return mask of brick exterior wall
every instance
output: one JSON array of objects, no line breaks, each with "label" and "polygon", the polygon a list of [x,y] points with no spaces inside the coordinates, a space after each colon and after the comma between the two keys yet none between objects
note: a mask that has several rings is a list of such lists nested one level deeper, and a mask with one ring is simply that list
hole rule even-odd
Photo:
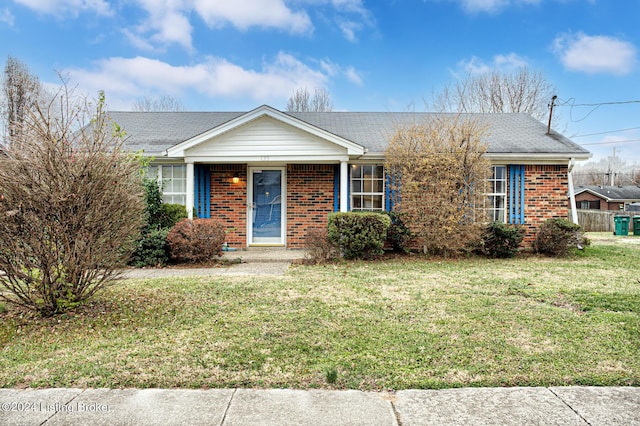
[{"label": "brick exterior wall", "polygon": [[334,210],[334,165],[326,164],[288,164],[287,169],[287,247],[296,249],[304,248],[305,238],[309,229],[315,227],[326,227],[328,214]]},{"label": "brick exterior wall", "polygon": [[559,217],[562,218],[568,218],[568,182],[567,177],[568,167],[565,165],[525,165],[525,225],[527,229],[524,242],[524,246],[530,246],[534,239],[537,228],[547,219]]},{"label": "brick exterior wall", "polygon": [[[326,226],[328,214],[334,210],[334,180],[335,166],[330,164],[288,164],[286,174],[287,196],[286,213],[287,217],[286,242],[288,248],[299,249],[304,247],[306,235],[310,228]],[[540,224],[550,218],[559,217],[568,218],[568,198],[567,165],[525,165],[525,226],[527,230],[524,242],[524,247],[530,247],[535,237],[535,233]],[[247,219],[246,215],[247,189],[247,164],[231,164],[229,165],[211,165],[211,217],[219,220],[227,227],[227,241],[231,247],[245,248],[247,244]],[[240,177],[239,183],[233,184],[233,177]]]},{"label": "brick exterior wall", "polygon": [[[244,164],[220,164],[210,166],[211,180],[211,191],[210,195],[211,213],[211,217],[219,220],[225,225],[227,232],[227,241],[230,247],[245,248],[247,241],[246,227],[247,177],[247,166]],[[233,183],[233,177],[239,177],[239,183]]]}]

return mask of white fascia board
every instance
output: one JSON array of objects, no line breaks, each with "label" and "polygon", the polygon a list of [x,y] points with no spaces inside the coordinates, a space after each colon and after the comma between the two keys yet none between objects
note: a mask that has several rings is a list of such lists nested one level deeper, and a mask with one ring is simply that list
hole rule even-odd
[{"label": "white fascia board", "polygon": [[184,157],[174,157],[158,156],[154,156],[152,159],[151,163],[154,164],[170,164],[185,163],[185,161]]},{"label": "white fascia board", "polygon": [[362,155],[365,151],[364,147],[319,128],[311,125],[279,111],[266,105],[260,107],[190,139],[180,143],[172,147],[167,150],[167,155],[174,157],[184,157],[186,150],[232,130],[259,118],[266,116],[333,143],[346,149],[349,155]]},{"label": "white fascia board", "polygon": [[372,161],[376,161],[378,162],[387,160],[386,159],[386,157],[385,152],[366,152],[365,154],[361,156],[356,158],[355,160]]},{"label": "white fascia board", "polygon": [[[570,159],[581,160],[586,160],[590,158],[591,154],[578,155],[574,154],[530,154],[508,153],[498,153],[500,154],[487,153],[486,156],[493,164],[555,164],[567,164]],[[352,160],[375,161],[383,161],[386,159],[385,152],[368,152],[360,157],[352,158]]]},{"label": "white fascia board", "polygon": [[342,161],[350,161],[349,155],[323,155],[313,156],[309,155],[305,156],[269,155],[270,156],[252,155],[249,156],[191,156],[183,158],[185,162],[200,163],[211,163],[215,164],[232,163],[265,163],[270,162],[285,163],[338,163]]},{"label": "white fascia board", "polygon": [[562,164],[565,165],[573,158],[577,161],[588,160],[592,154],[590,153],[581,154],[569,153],[564,154],[560,153],[544,153],[538,154],[532,153],[528,154],[512,153],[487,153],[486,156],[493,164],[529,164],[552,165]]}]

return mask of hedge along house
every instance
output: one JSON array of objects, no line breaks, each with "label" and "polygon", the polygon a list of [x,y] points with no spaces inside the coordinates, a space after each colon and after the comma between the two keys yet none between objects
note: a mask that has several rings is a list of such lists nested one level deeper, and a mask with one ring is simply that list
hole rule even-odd
[{"label": "hedge along house", "polygon": [[[109,117],[127,132],[127,148],[154,157],[149,173],[163,183],[164,202],[185,204],[190,217],[217,218],[226,225],[229,245],[238,248],[257,246],[280,246],[303,249],[307,230],[326,225],[328,212],[361,210],[380,211],[393,209],[394,194],[390,192],[384,166],[386,145],[399,126],[408,126],[429,118],[429,113],[355,112],[282,112],[265,105],[248,112],[111,112]],[[546,126],[526,114],[474,114],[474,118],[490,128],[486,140],[493,171],[487,209],[492,218],[510,223],[527,225],[529,238],[541,222],[552,217],[568,217],[567,201],[571,192],[570,172],[574,161],[590,158],[589,152],[552,130],[548,135]]]}]

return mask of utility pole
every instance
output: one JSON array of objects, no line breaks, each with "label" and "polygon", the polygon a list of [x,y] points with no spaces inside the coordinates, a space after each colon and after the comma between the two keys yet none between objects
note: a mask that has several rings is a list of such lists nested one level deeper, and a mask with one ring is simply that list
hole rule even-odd
[{"label": "utility pole", "polygon": [[611,164],[610,169],[610,184],[611,186],[615,186],[615,180],[616,154],[616,149],[617,148],[613,147],[613,152]]},{"label": "utility pole", "polygon": [[552,117],[555,100],[557,99],[557,95],[554,95],[551,100],[549,107],[550,108],[549,115],[548,125],[547,134],[548,136],[550,133],[551,125],[552,121]]}]

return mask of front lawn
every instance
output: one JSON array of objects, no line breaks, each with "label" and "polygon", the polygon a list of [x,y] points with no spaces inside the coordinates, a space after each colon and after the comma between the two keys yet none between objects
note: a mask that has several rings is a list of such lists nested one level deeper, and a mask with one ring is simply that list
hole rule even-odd
[{"label": "front lawn", "polygon": [[433,388],[468,386],[607,385],[640,385],[640,244],[612,244],[596,241],[590,248],[567,260],[531,256],[508,260],[421,260],[408,258],[378,262],[352,262],[321,266],[294,266],[285,277],[221,277],[178,279],[130,280],[116,284],[77,314],[37,320],[8,306],[0,306],[0,385],[6,387],[187,387],[262,387],[380,389]]}]

